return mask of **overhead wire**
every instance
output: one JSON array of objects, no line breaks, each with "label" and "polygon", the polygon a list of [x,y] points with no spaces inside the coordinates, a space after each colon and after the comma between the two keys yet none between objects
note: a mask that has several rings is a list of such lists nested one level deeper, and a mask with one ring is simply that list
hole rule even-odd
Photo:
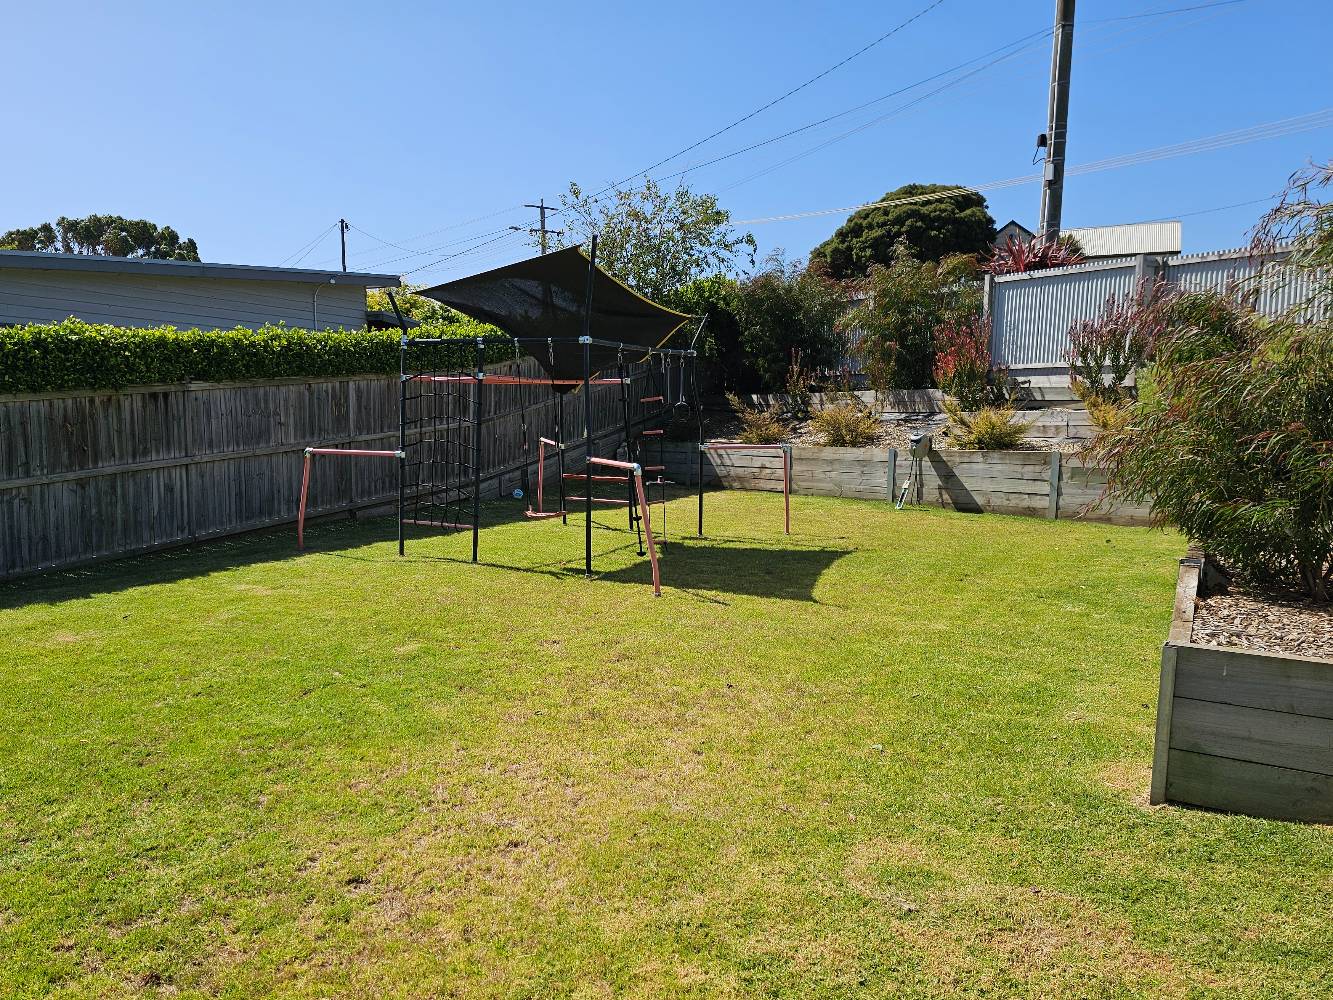
[{"label": "overhead wire", "polygon": [[339,223],[334,222],[324,229],[314,238],[297,250],[283,258],[278,266],[286,266],[287,262],[300,255],[298,259],[302,259],[330,233]]},{"label": "overhead wire", "polygon": [[[1319,111],[1170,145],[1107,158],[1066,168],[1067,175],[1092,173],[1223,148],[1333,126],[1333,107]],[[864,208],[883,207],[947,198],[969,193],[980,193],[1039,181],[1043,176],[1038,173],[999,180],[978,185],[960,186],[936,192],[841,207],[738,220],[735,225],[752,225],[853,212]]]},{"label": "overhead wire", "polygon": [[692,151],[759,115],[814,84],[895,35],[941,5],[945,0],[934,0],[925,7],[848,56],[779,96],[706,136],[647,167],[610,184],[590,196],[594,199],[637,177],[648,175],[658,167]]}]

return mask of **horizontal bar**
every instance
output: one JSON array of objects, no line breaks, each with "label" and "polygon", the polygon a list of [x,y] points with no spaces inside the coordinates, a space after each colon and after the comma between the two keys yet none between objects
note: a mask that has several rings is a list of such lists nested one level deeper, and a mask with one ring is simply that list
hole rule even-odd
[{"label": "horizontal bar", "polygon": [[586,502],[590,499],[592,503],[597,503],[613,505],[629,505],[632,503],[625,499],[615,499],[594,497],[590,498],[579,496],[567,496],[565,501],[573,501]]},{"label": "horizontal bar", "polygon": [[641,466],[635,463],[590,456],[586,461],[590,464],[595,464],[608,467],[622,469],[635,474],[641,472]]},{"label": "horizontal bar", "polygon": [[539,441],[544,444],[554,447],[561,447],[560,443],[547,437],[540,437]]},{"label": "horizontal bar", "polygon": [[768,450],[789,451],[792,446],[788,444],[751,444],[724,442],[704,442],[699,445],[701,450]]},{"label": "horizontal bar", "polygon": [[655,471],[660,472],[666,470],[666,466],[662,465],[646,465],[641,467],[644,472],[650,472]]},{"label": "horizontal bar", "polygon": [[308,447],[303,450],[306,455],[339,455],[369,457],[381,457],[402,458],[406,457],[404,452],[393,450],[383,450],[343,448]]},{"label": "horizontal bar", "polygon": [[640,403],[664,402],[665,401],[663,396],[658,395],[658,396],[645,397],[640,399]]},{"label": "horizontal bar", "polygon": [[640,432],[641,436],[660,436],[664,434],[664,429],[646,429]]},{"label": "horizontal bar", "polygon": [[591,479],[593,481],[626,482],[630,482],[630,476],[593,475],[589,477],[586,473],[564,473],[564,479],[577,480]]},{"label": "horizontal bar", "polygon": [[[583,384],[583,379],[548,379],[533,377],[494,375],[486,375],[480,379],[473,375],[451,376],[419,375],[408,375],[407,380],[455,383],[474,383],[481,382],[488,385],[530,385],[553,386],[578,386]],[[617,385],[628,383],[629,379],[622,380],[607,378],[593,378],[590,383],[594,385]]]}]

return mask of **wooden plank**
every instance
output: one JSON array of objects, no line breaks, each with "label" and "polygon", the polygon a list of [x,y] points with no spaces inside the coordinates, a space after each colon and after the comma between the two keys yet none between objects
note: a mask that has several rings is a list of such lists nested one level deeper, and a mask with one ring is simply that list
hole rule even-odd
[{"label": "wooden plank", "polygon": [[1048,498],[1048,509],[1047,518],[1052,519],[1057,519],[1059,515],[1059,507],[1061,468],[1061,454],[1057,452],[1051,452],[1048,459],[1049,469]]},{"label": "wooden plank", "polygon": [[1174,597],[1172,622],[1169,633],[1169,641],[1180,643],[1189,643],[1191,639],[1192,627],[1201,569],[1201,558],[1188,556],[1180,560],[1177,585]]},{"label": "wooden plank", "polygon": [[1189,645],[1180,647],[1175,696],[1328,719],[1333,719],[1333,660],[1328,660]]},{"label": "wooden plank", "polygon": [[1329,775],[1333,775],[1333,720],[1176,697],[1172,713],[1170,744],[1171,748]]},{"label": "wooden plank", "polygon": [[1169,752],[1166,795],[1169,801],[1262,817],[1325,823],[1333,822],[1333,776],[1174,749]]},{"label": "wooden plank", "polygon": [[1175,700],[1175,685],[1177,661],[1177,646],[1168,642],[1163,646],[1159,678],[1159,686],[1150,795],[1150,804],[1161,804],[1166,801],[1173,705]]}]

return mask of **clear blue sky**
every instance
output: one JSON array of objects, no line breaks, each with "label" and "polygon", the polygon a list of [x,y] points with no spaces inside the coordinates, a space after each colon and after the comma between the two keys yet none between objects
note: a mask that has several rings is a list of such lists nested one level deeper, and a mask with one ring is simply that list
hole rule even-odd
[{"label": "clear blue sky", "polygon": [[[149,218],[197,239],[205,260],[277,265],[342,215],[352,222],[350,265],[434,282],[528,255],[516,235],[429,269],[414,270],[533,214],[519,209],[461,227],[458,223],[544,197],[553,202],[571,179],[597,189],[692,143],[829,67],[926,6],[931,0],[850,1],[842,4],[678,2],[670,5],[604,2],[459,4],[70,2],[11,10],[1,45],[8,83],[0,230],[93,211]],[[1068,154],[1072,166],[1333,107],[1333,6],[1326,0],[1257,0],[1176,15],[1107,21],[1211,0],[1079,0]],[[822,127],[688,174],[691,186],[716,193],[737,220],[857,204],[910,181],[979,184],[1030,174],[1035,135],[1044,129],[1050,42],[1043,36],[1005,60],[904,111],[791,162],[783,162],[953,79],[950,75]],[[1333,155],[1333,129],[1324,129],[1068,179],[1063,223],[1069,228],[1183,216],[1186,251],[1237,246],[1264,205],[1206,211],[1271,195],[1305,160]],[[671,172],[877,98],[1051,26],[1053,0],[945,0],[910,26],[794,96],[658,171]],[[844,215],[750,225],[762,248],[802,258]],[[1028,183],[987,193],[995,220],[1035,224],[1039,188]],[[337,266],[337,233],[330,232],[301,265]],[[377,244],[362,231],[417,253]]]}]

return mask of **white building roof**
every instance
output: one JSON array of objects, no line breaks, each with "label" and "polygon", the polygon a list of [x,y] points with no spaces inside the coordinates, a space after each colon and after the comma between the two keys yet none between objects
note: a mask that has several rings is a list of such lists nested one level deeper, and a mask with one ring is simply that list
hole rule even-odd
[{"label": "white building roof", "polygon": [[1181,224],[1178,220],[1112,226],[1079,228],[1063,230],[1063,234],[1076,238],[1088,258],[1135,255],[1140,254],[1179,254],[1182,247]]}]

